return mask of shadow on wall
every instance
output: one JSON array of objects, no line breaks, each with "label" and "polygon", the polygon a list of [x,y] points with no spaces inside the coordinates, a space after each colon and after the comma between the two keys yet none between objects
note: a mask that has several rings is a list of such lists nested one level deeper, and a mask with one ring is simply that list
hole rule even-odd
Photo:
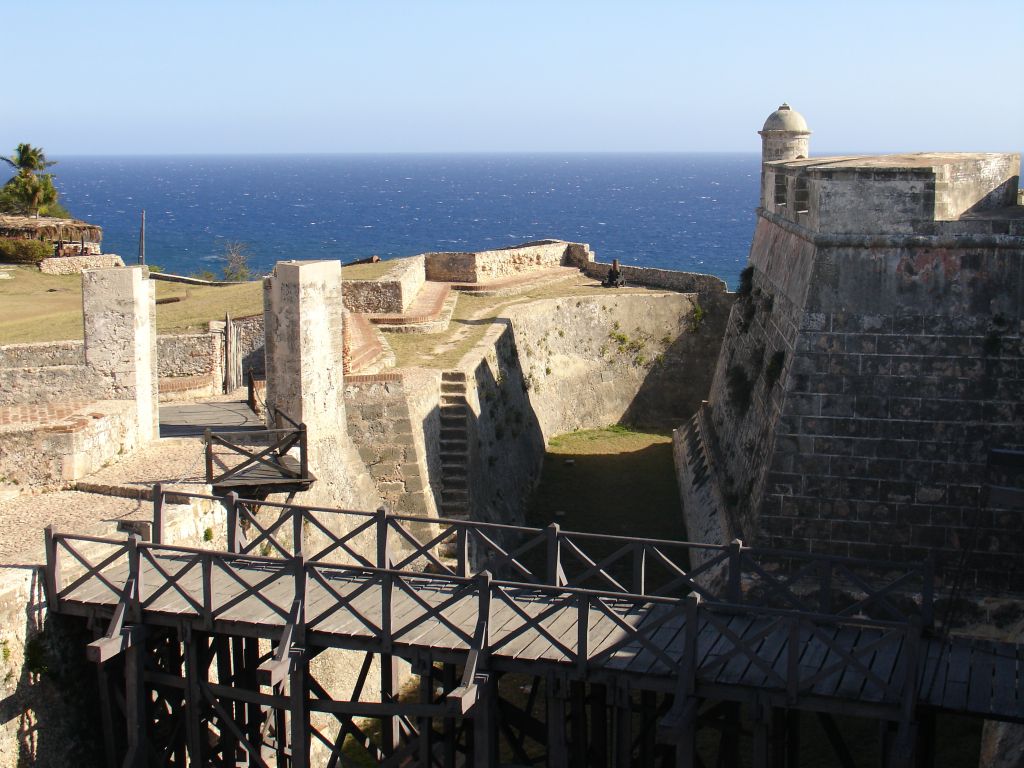
[{"label": "shadow on wall", "polygon": [[[5,743],[12,735],[16,737],[17,757],[12,766],[51,766],[66,765],[70,755],[74,755],[74,762],[86,768],[103,764],[103,747],[96,669],[85,657],[84,646],[94,638],[84,619],[45,614],[45,599],[41,567],[24,565],[0,566],[0,575],[16,575],[27,570],[31,572],[30,598],[25,603],[23,642],[17,647],[18,642],[5,632],[0,648],[0,674],[18,678],[13,692],[0,699],[0,726]],[[9,690],[11,680],[5,676],[1,690]],[[0,757],[5,753],[0,745]]]},{"label": "shadow on wall", "polygon": [[623,413],[619,423],[626,425],[665,428],[676,428],[692,416],[709,394],[715,371],[715,366],[729,316],[732,300],[722,295],[703,296],[688,321],[688,325],[665,349],[660,362],[655,362],[643,380],[636,394]]},{"label": "shadow on wall", "polygon": [[475,386],[479,410],[468,409],[467,426],[470,491],[474,519],[497,522],[520,523],[524,520],[526,503],[538,481],[543,460],[545,445],[540,425],[530,403],[511,322],[506,319],[498,319],[502,329],[493,346],[470,374],[467,386]]}]

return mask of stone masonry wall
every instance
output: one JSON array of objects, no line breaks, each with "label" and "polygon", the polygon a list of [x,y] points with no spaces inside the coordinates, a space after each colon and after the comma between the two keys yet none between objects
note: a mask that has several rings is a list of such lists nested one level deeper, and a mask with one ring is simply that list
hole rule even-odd
[{"label": "stone masonry wall", "polygon": [[101,376],[93,369],[83,365],[61,365],[35,368],[8,368],[0,369],[0,406],[28,403],[79,401],[90,401],[106,397],[104,382]]},{"label": "stone masonry wall", "polygon": [[682,422],[698,407],[708,391],[729,304],[722,294],[702,300],[692,293],[634,294],[610,291],[604,295],[543,300],[508,309],[530,403],[545,440],[557,434],[621,422],[650,425]]},{"label": "stone masonry wall", "polygon": [[84,346],[82,341],[74,340],[64,341],[24,344],[13,344],[0,347],[0,369],[15,368],[84,365]]},{"label": "stone masonry wall", "polygon": [[[726,292],[726,285],[724,281],[712,275],[621,265],[620,270],[628,285],[640,285],[653,288],[659,288],[681,292],[705,294],[722,293]],[[611,267],[611,263],[587,262],[583,268],[586,276],[604,281]]]},{"label": "stone masonry wall", "polygon": [[[762,218],[750,254],[755,270],[751,295],[735,304],[710,398],[714,429],[724,456],[724,485],[728,485],[740,534],[770,546],[915,562],[933,553],[948,576],[968,547],[966,587],[1024,591],[1024,522],[1018,514],[987,505],[987,454],[992,447],[1023,448],[1024,348],[1019,292],[1024,288],[1020,247],[976,246],[968,237],[960,247],[929,247],[926,241],[881,240],[872,248],[815,246],[812,241]],[[767,387],[764,364],[777,349],[786,353],[776,383]],[[736,369],[744,369],[750,404],[743,410],[741,379]],[[760,377],[753,377],[755,357],[762,361]]]},{"label": "stone masonry wall", "polygon": [[63,275],[78,274],[87,269],[109,268],[126,266],[120,256],[113,254],[103,254],[87,256],[72,256],[45,258],[39,264],[40,271],[47,274],[56,275]]},{"label": "stone masonry wall", "polygon": [[157,354],[159,378],[198,376],[202,375],[218,379],[222,378],[222,334],[204,333],[197,334],[163,335],[157,337]]},{"label": "stone masonry wall", "polygon": [[108,401],[92,402],[88,411],[47,425],[0,426],[0,482],[24,486],[56,487],[84,477],[138,446],[137,414],[127,401]]},{"label": "stone masonry wall", "polygon": [[416,296],[426,279],[425,268],[425,257],[421,255],[396,260],[394,265],[383,277],[371,280],[345,280],[343,284],[343,297],[345,308],[351,312],[368,313],[400,313],[407,309]]},{"label": "stone masonry wall", "polygon": [[581,267],[594,259],[588,245],[561,241],[538,241],[508,248],[470,253],[441,252],[425,254],[427,280],[472,283],[490,281],[531,271],[565,265]]},{"label": "stone masonry wall", "polygon": [[[436,504],[429,482],[429,472],[420,424],[414,424],[407,397],[411,394],[399,373],[346,377],[345,397],[348,431],[358,448],[359,454],[374,480],[382,500],[393,512],[421,516],[436,516]],[[436,406],[436,387],[433,400]]]}]

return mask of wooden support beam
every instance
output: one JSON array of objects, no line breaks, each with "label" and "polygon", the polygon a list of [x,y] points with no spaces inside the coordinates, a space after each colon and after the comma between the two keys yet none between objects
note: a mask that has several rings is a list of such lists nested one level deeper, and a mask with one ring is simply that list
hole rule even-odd
[{"label": "wooden support beam", "polygon": [[607,766],[609,757],[608,730],[608,687],[604,684],[595,683],[591,685],[590,704],[591,739],[589,754],[590,766]]},{"label": "wooden support beam", "polygon": [[[445,717],[442,722],[443,732],[443,768],[455,768],[456,760],[456,747],[457,739],[456,728],[457,720],[452,717]],[[447,693],[455,687],[456,675],[455,665],[450,663],[443,664],[442,683],[443,690]]]},{"label": "wooden support beam", "polygon": [[568,765],[568,752],[566,736],[566,701],[564,687],[565,683],[552,675],[548,675],[544,682],[547,735],[547,760],[546,765],[550,768],[562,768]]},{"label": "wooden support beam", "polygon": [[631,692],[627,685],[617,685],[614,690],[615,757],[615,768],[631,768],[632,762],[632,721],[633,717],[632,696]]},{"label": "wooden support beam", "polygon": [[497,690],[497,680],[492,673],[478,675],[478,685],[481,689],[481,700],[473,712],[473,758],[472,765],[476,768],[492,768],[498,765],[498,757]]},{"label": "wooden support beam", "polygon": [[570,683],[571,721],[571,765],[575,768],[586,768],[587,764],[588,729],[588,722],[586,706],[586,684],[582,681],[575,680]]},{"label": "wooden support beam", "polygon": [[203,659],[206,640],[204,636],[192,631],[186,626],[183,640],[185,648],[186,702],[184,712],[186,719],[186,740],[190,764],[206,765],[206,741],[202,716],[203,708],[200,680],[207,680],[207,667]]},{"label": "wooden support beam", "polygon": [[146,768],[148,763],[147,744],[148,719],[146,709],[146,696],[144,674],[146,655],[145,644],[142,640],[144,628],[139,626],[135,631],[136,642],[125,656],[125,723],[127,738],[127,753],[124,763],[124,768]]}]

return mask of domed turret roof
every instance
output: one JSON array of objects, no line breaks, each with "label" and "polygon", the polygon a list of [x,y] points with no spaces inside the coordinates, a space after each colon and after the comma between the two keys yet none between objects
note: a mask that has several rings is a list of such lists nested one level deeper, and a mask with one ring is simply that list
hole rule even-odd
[{"label": "domed turret roof", "polygon": [[783,103],[778,109],[769,115],[764,124],[763,131],[776,131],[809,132],[806,121],[800,113],[792,109],[787,103]]}]

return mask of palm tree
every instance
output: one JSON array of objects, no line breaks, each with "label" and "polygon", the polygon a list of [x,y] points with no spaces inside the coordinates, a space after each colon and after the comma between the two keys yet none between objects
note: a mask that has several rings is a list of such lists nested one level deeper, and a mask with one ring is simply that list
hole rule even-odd
[{"label": "palm tree", "polygon": [[15,154],[9,157],[0,158],[7,164],[16,170],[19,176],[26,176],[43,171],[47,168],[55,164],[55,161],[48,161],[42,148],[33,146],[27,143],[22,143],[17,146]]},{"label": "palm tree", "polygon": [[43,149],[27,143],[20,143],[12,156],[0,158],[5,163],[17,171],[3,186],[0,203],[0,208],[7,209],[13,208],[13,212],[26,213],[31,216],[37,216],[41,208],[57,205],[57,191],[54,186],[52,176],[42,172],[56,163],[47,160]]}]

